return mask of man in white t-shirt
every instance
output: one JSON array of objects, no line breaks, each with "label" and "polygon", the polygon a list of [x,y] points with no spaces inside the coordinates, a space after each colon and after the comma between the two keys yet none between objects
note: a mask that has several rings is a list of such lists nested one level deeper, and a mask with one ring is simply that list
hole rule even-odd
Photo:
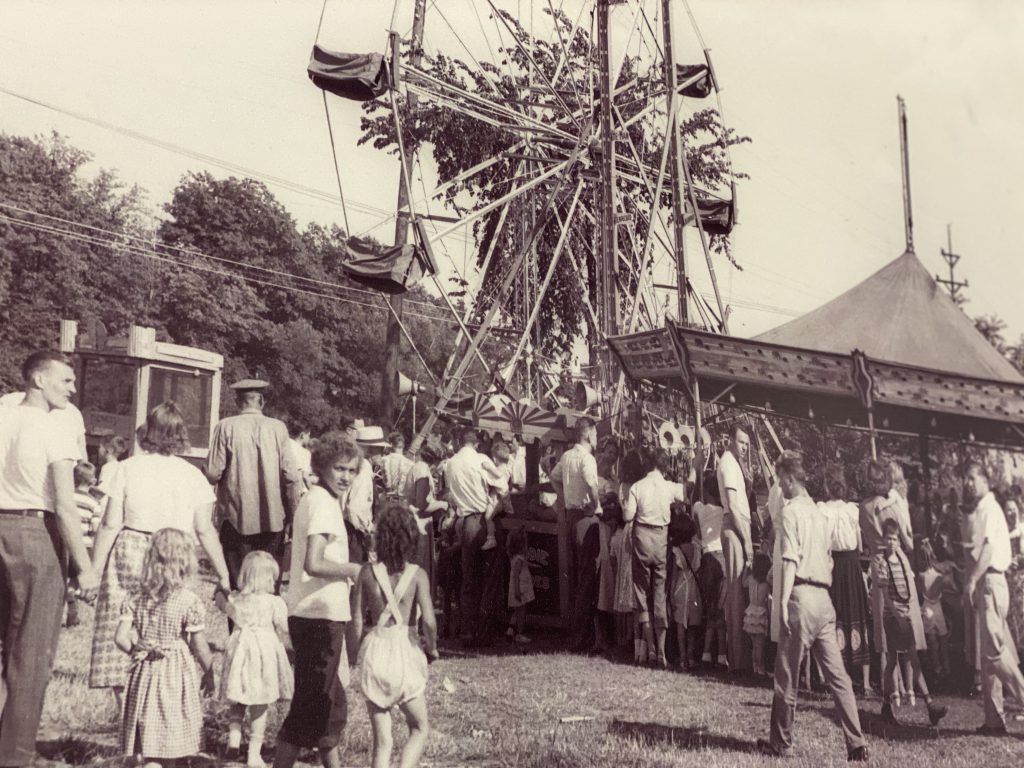
[{"label": "man in white t-shirt", "polygon": [[274,764],[276,768],[292,768],[301,749],[318,748],[324,768],[336,768],[341,765],[338,749],[347,718],[347,705],[343,681],[347,678],[348,660],[344,654],[346,627],[350,619],[349,586],[358,576],[361,566],[350,561],[344,509],[362,458],[359,447],[340,432],[323,435],[312,452],[312,467],[319,480],[302,498],[294,516],[290,580],[285,598],[289,611],[289,633],[295,653],[295,692],[288,714],[280,728]]},{"label": "man in white t-shirt", "polygon": [[1008,625],[1009,593],[1005,574],[1012,562],[1009,533],[1004,514],[990,487],[984,467],[975,461],[968,466],[966,489],[968,498],[973,496],[977,504],[976,530],[981,533],[975,542],[972,556],[977,565],[969,575],[964,597],[973,601],[976,623],[980,631],[981,661],[981,676],[983,685],[985,722],[977,731],[981,735],[1007,736],[1003,707],[1003,688],[1007,689],[1019,707],[1024,707],[1024,678],[1019,667],[1019,660]]},{"label": "man in white t-shirt", "polygon": [[[56,408],[50,411],[50,418],[54,420],[60,425],[60,429],[72,438],[77,449],[75,461],[87,460],[86,429],[82,412],[69,400],[64,408]],[[7,407],[16,407],[24,402],[26,395],[25,391],[16,391],[0,396],[0,408]]]},{"label": "man in white t-shirt", "polygon": [[26,392],[19,405],[0,409],[0,594],[3,598],[0,638],[4,667],[0,690],[0,766],[23,766],[31,763],[35,755],[35,740],[56,647],[65,599],[64,553],[69,554],[82,592],[87,596],[98,588],[99,580],[86,550],[74,494],[73,468],[80,451],[74,438],[51,413],[66,407],[76,388],[74,371],[64,356],[54,352],[39,352],[30,356],[21,367]]},{"label": "man in white t-shirt", "polygon": [[746,459],[750,445],[749,433],[738,422],[733,428],[728,449],[720,457],[717,472],[719,491],[724,510],[722,536],[723,554],[725,562],[725,575],[723,612],[726,625],[728,662],[731,671],[736,672],[749,668],[750,658],[749,641],[742,628],[748,593],[742,584],[744,571],[749,570],[753,556],[751,529],[751,517],[745,479],[741,465]]}]

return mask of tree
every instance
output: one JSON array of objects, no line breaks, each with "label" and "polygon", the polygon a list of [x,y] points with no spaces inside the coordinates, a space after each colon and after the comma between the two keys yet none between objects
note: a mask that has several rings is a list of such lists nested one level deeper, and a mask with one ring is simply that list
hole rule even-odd
[{"label": "tree", "polygon": [[83,179],[79,171],[91,156],[67,144],[58,134],[36,139],[0,134],[0,184],[8,207],[0,208],[0,250],[0,386],[5,391],[22,387],[18,370],[22,359],[34,350],[54,346],[60,319],[100,319],[114,332],[122,332],[131,321],[156,322],[150,298],[157,289],[159,271],[124,248],[124,236],[147,234],[141,189],[133,187],[125,191],[112,172],[101,170],[91,179]]},{"label": "tree", "polygon": [[[565,107],[544,111],[544,120],[570,132],[589,130],[575,125],[569,115],[578,114],[586,125],[590,111],[590,57],[594,48],[588,30],[577,26],[564,12],[545,10],[558,30],[551,41],[531,35],[510,12],[494,11],[523,44],[498,47],[496,62],[481,58],[472,65],[443,53],[425,54],[420,68],[437,81],[450,84],[488,101],[512,105],[526,98],[531,86],[546,77],[551,82],[565,49],[569,56],[555,96]],[[413,149],[428,148],[438,168],[439,181],[447,184],[483,161],[499,158],[493,166],[451,185],[444,194],[444,202],[459,214],[470,213],[510,192],[512,179],[527,178],[551,166],[517,158],[524,150],[509,152],[522,136],[424,98],[417,107],[399,106],[404,145]],[[574,341],[590,324],[585,302],[598,306],[598,270],[594,262],[594,225],[574,225],[568,239],[569,254],[560,260],[538,316],[540,352],[562,360],[570,356]],[[474,224],[478,266],[483,266],[486,254],[497,237],[496,254],[483,276],[476,306],[478,317],[487,310],[529,228],[543,216],[544,193],[519,198],[499,234],[497,209]],[[724,129],[715,110],[701,110],[681,123],[694,180],[712,188],[727,185],[731,178],[724,155],[726,146],[745,140]],[[640,112],[664,83],[659,66],[653,71],[636,56],[627,56],[620,72],[616,104],[625,121]],[[360,142],[397,153],[397,129],[385,103],[376,101],[366,103]],[[568,212],[569,196],[565,194],[537,238],[534,285],[546,274]],[[658,168],[662,141],[639,120],[627,130],[645,166]],[[516,279],[511,296],[503,299],[503,315],[514,324],[527,318],[533,289]],[[621,204],[633,223],[632,240],[643,240],[650,202],[622,193]],[[596,220],[594,182],[589,181],[579,203]],[[627,268],[623,270],[625,294],[635,293],[636,280]],[[593,163],[593,148],[584,136],[584,165]],[[568,147],[539,154],[564,158],[570,153]],[[620,139],[617,149],[628,157],[626,142]],[[666,185],[661,204],[669,202],[670,185]],[[723,238],[715,244],[725,251],[727,243]],[[530,58],[543,74],[538,75]]]}]

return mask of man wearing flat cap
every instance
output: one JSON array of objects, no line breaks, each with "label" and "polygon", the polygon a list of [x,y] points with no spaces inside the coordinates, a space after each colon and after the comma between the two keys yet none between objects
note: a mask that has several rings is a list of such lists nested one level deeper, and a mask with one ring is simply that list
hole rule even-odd
[{"label": "man wearing flat cap", "polygon": [[289,433],[283,421],[263,415],[267,382],[256,379],[244,379],[229,386],[236,392],[239,414],[223,419],[215,426],[211,440],[206,475],[217,488],[217,518],[220,523],[220,538],[230,576],[232,588],[236,588],[241,562],[248,553],[255,550],[267,551],[280,561],[283,551],[285,529],[297,507],[303,485],[301,472],[289,447]]}]

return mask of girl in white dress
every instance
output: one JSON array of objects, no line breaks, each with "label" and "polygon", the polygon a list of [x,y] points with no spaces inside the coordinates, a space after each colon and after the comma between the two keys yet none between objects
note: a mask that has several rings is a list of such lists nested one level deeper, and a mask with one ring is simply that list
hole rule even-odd
[{"label": "girl in white dress", "polygon": [[389,767],[392,748],[391,708],[398,706],[409,727],[409,737],[403,749],[400,764],[402,768],[412,768],[417,765],[424,749],[428,731],[425,693],[427,678],[427,660],[416,637],[417,624],[423,627],[427,651],[432,661],[438,657],[436,646],[436,625],[427,574],[411,561],[416,549],[418,531],[413,519],[404,508],[395,506],[386,510],[377,520],[377,562],[363,566],[352,596],[352,620],[358,635],[362,635],[364,615],[373,628],[366,635],[360,647],[356,683],[366,699],[373,733],[372,764],[374,768]]},{"label": "girl in white dress", "polygon": [[243,721],[248,708],[250,717],[251,731],[247,760],[248,768],[264,768],[261,752],[268,718],[268,705],[293,698],[294,678],[281,637],[287,634],[287,606],[282,598],[273,593],[280,573],[274,556],[264,551],[252,551],[243,559],[239,575],[239,591],[231,594],[225,599],[220,592],[217,596],[217,604],[234,624],[234,629],[228,641],[222,664],[220,697],[231,703],[228,738],[228,748],[233,751],[240,748]]}]

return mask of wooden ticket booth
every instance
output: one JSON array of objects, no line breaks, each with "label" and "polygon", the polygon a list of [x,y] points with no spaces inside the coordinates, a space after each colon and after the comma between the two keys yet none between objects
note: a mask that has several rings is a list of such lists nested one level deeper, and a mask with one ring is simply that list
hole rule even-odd
[{"label": "wooden ticket booth", "polygon": [[100,440],[105,436],[118,435],[126,439],[132,454],[136,449],[135,430],[143,424],[152,408],[167,400],[174,400],[185,416],[191,447],[183,457],[198,465],[205,464],[213,427],[218,420],[223,356],[214,352],[156,340],[155,329],[132,325],[126,337],[109,337],[101,322],[91,322],[80,331],[77,321],[61,320],[60,350],[73,356],[77,380],[77,395],[75,399],[85,421],[87,446],[92,457]]}]

